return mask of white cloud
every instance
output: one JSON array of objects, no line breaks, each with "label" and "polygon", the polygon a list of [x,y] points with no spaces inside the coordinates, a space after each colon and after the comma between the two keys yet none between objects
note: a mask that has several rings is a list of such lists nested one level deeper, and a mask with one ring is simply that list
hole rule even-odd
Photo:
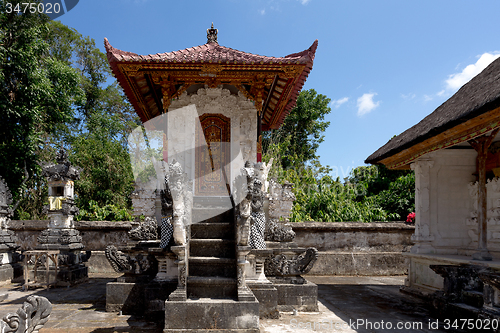
[{"label": "white cloud", "polygon": [[298,0],[303,4],[301,5],[305,5],[311,1],[309,0]]},{"label": "white cloud", "polygon": [[378,94],[376,93],[366,93],[357,99],[357,104],[358,110],[357,114],[358,116],[362,116],[372,111],[377,107],[379,106],[380,102],[381,101],[373,102],[373,97]]},{"label": "white cloud", "polygon": [[260,12],[261,15],[265,15],[265,9],[262,9]]},{"label": "white cloud", "polygon": [[349,99],[348,97],[344,97],[342,98],[337,100],[333,100],[331,103],[332,106],[336,108],[339,108],[342,104],[346,103]]},{"label": "white cloud", "polygon": [[401,97],[406,100],[411,100],[415,98],[416,96],[416,94],[414,93],[409,93],[407,94],[401,94]]},{"label": "white cloud", "polygon": [[[450,75],[446,81],[446,90],[451,91],[457,90],[466,83],[483,70],[492,62],[500,56],[500,52],[494,52],[492,53],[483,53],[476,62],[465,67],[461,72]],[[444,92],[440,95],[441,92],[437,94],[440,96],[445,93]]]}]

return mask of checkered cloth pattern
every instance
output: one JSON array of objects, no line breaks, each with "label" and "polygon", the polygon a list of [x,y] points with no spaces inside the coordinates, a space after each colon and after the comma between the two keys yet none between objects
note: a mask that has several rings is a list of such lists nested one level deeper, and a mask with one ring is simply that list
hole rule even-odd
[{"label": "checkered cloth pattern", "polygon": [[253,222],[250,229],[250,235],[249,246],[254,249],[266,249],[266,245],[264,237],[265,229],[265,213],[252,213],[252,218]]},{"label": "checkered cloth pattern", "polygon": [[171,223],[172,217],[162,217],[161,224],[160,229],[161,227],[161,237],[160,248],[166,248],[168,245],[172,237],[173,233],[173,226]]}]

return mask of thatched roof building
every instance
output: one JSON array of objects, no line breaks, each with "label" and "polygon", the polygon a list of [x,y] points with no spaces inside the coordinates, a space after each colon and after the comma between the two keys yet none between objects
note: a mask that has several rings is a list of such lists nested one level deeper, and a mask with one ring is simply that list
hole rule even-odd
[{"label": "thatched roof building", "polygon": [[500,116],[500,58],[492,63],[484,70],[466,84],[456,93],[433,112],[417,124],[392,139],[366,159],[364,163],[377,164],[384,164],[393,169],[408,168],[410,163],[419,157],[429,152],[453,146],[481,135],[499,126]]}]

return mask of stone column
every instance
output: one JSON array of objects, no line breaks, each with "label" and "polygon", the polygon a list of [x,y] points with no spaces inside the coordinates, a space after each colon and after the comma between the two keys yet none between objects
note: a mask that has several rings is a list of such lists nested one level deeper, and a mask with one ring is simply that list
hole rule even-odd
[{"label": "stone column", "polygon": [[434,253],[435,249],[431,244],[435,237],[431,234],[430,227],[430,170],[435,162],[429,159],[420,159],[411,164],[411,169],[413,169],[415,173],[415,206],[416,212],[415,232],[411,238],[415,243],[411,250],[412,253]]},{"label": "stone column", "polygon": [[469,141],[469,144],[477,151],[478,185],[478,247],[477,252],[472,255],[474,260],[484,260],[489,261],[493,259],[487,248],[487,214],[486,169],[486,164],[488,149],[492,141],[495,137],[499,130],[500,129],[494,129],[490,135],[486,136],[482,136]]},{"label": "stone column", "polygon": [[255,297],[246,284],[246,275],[245,270],[247,262],[247,256],[251,249],[249,246],[237,246],[237,273],[238,295],[238,301],[254,301]]},{"label": "stone column", "polygon": [[168,301],[187,301],[187,288],[186,290],[187,283],[188,269],[187,252],[185,246],[171,246],[171,250],[177,255],[177,259],[176,263],[178,268],[178,285],[176,290],[170,294]]}]

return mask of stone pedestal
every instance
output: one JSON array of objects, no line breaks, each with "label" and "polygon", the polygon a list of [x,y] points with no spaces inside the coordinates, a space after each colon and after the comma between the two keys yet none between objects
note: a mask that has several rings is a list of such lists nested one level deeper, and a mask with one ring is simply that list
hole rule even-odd
[{"label": "stone pedestal", "polygon": [[115,281],[107,284],[106,289],[106,312],[121,312],[130,315],[145,315],[160,322],[164,321],[165,301],[178,286],[177,271],[173,270],[175,254],[159,247],[160,240],[146,240],[144,241],[130,242],[128,246],[119,251],[113,246],[109,246],[106,250],[106,256],[115,270],[124,274]]},{"label": "stone pedestal", "polygon": [[[88,277],[88,269],[85,264],[88,259],[87,254],[81,251],[84,247],[81,241],[81,237],[78,230],[74,229],[59,229],[45,229],[38,238],[39,245],[35,248],[38,250],[60,250],[58,266],[57,285],[62,286],[68,286],[87,281]],[[40,275],[43,276],[43,270],[39,269]],[[50,269],[54,269],[53,265]]]}]

